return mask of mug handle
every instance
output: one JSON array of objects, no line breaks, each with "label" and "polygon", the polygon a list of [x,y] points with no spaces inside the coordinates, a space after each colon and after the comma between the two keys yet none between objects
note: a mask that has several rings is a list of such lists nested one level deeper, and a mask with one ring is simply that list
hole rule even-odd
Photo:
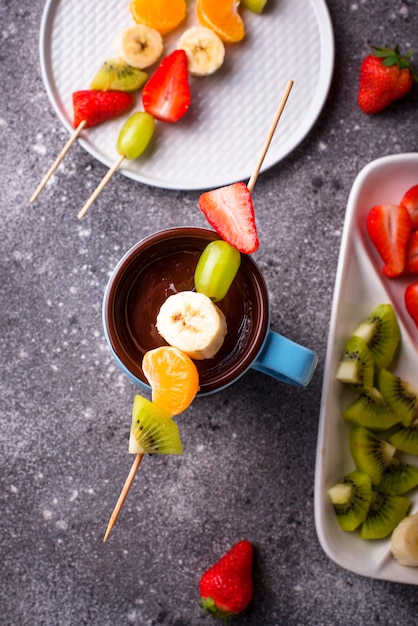
[{"label": "mug handle", "polygon": [[312,377],[318,362],[318,356],[312,351],[294,342],[269,329],[263,346],[252,365],[252,368],[269,375],[284,382],[298,386],[303,387],[308,385]]}]

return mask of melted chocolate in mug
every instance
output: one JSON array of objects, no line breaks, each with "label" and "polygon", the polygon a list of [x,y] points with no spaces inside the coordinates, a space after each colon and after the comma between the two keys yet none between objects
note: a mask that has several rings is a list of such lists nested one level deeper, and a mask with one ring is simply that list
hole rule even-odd
[{"label": "melted chocolate in mug", "polygon": [[[170,238],[151,244],[147,251],[137,253],[124,267],[112,294],[108,299],[113,300],[113,314],[108,315],[110,330],[112,345],[122,361],[135,376],[147,383],[141,367],[142,358],[146,351],[167,344],[156,329],[156,318],[162,304],[170,295],[186,290],[194,290],[194,271],[200,255],[206,245],[212,240],[218,238],[216,234],[204,229],[172,229]],[[248,369],[261,347],[268,328],[268,307],[266,289],[262,276],[250,257],[242,255],[240,268],[225,298],[216,304],[225,314],[228,330],[222,347],[212,359],[194,360],[199,372],[201,393],[206,393],[222,387]],[[153,238],[163,235],[158,232]]]}]

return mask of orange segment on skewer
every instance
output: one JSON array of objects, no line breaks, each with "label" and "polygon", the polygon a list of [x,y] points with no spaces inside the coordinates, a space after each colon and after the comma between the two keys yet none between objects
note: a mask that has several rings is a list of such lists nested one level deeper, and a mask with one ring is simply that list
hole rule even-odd
[{"label": "orange segment on skewer", "polygon": [[136,23],[144,24],[149,27],[159,31],[161,35],[166,34],[174,29],[185,19],[187,8],[185,0],[154,0],[151,2],[148,0],[131,0],[130,7],[130,11],[133,18]]},{"label": "orange segment on skewer", "polygon": [[225,42],[233,43],[241,41],[245,35],[245,30],[244,23],[238,12],[238,7],[239,3],[235,0],[225,0],[223,3],[218,0],[197,0],[196,9],[196,14],[200,24],[212,30]]},{"label": "orange segment on skewer", "polygon": [[177,415],[182,412],[191,404],[199,389],[199,377],[197,368],[192,359],[182,351],[172,346],[163,346],[146,352],[142,362],[143,371],[152,389],[152,401],[171,415]]}]

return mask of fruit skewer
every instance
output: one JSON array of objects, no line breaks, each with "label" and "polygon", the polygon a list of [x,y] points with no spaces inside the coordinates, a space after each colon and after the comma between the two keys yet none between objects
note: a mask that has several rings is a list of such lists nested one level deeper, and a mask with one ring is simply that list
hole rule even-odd
[{"label": "fruit skewer", "polygon": [[[247,186],[250,192],[253,190],[261,168],[264,159],[266,155],[282,113],[285,107],[292,88],[294,83],[292,80],[288,80],[282,97],[272,123],[268,132],[261,152],[252,175]],[[138,453],[135,457],[131,468],[125,482],[113,511],[110,517],[103,541],[105,542],[118,518],[131,486],[141,463],[144,453]]]}]

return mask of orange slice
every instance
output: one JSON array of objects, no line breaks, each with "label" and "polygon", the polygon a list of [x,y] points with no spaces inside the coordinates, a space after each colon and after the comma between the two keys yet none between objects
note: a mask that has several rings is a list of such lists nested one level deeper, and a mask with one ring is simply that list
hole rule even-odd
[{"label": "orange slice", "polygon": [[196,7],[196,14],[200,24],[212,30],[225,42],[231,43],[241,41],[245,35],[245,30],[244,23],[238,12],[238,7],[239,3],[235,0],[225,0],[221,2],[218,0],[197,0]]},{"label": "orange slice", "polygon": [[186,0],[131,0],[130,5],[130,11],[135,23],[144,24],[158,31],[163,35],[171,31],[179,25],[186,18]]},{"label": "orange slice", "polygon": [[171,346],[164,346],[145,352],[142,363],[142,369],[152,389],[152,401],[159,407],[171,415],[177,415],[186,409],[194,399],[199,389],[199,377],[197,367],[191,358],[180,350]]}]

